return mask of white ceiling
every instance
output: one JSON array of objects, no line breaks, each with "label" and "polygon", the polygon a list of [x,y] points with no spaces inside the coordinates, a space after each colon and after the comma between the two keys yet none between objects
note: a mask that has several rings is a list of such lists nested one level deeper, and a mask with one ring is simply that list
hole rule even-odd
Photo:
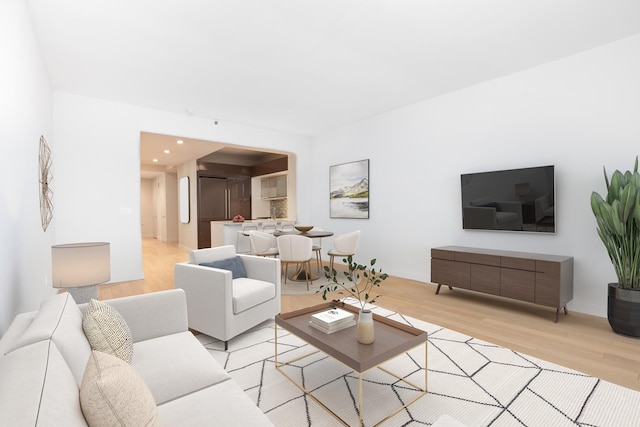
[{"label": "white ceiling", "polygon": [[53,89],[62,91],[214,119],[310,135],[412,103],[542,64],[562,57],[640,33],[640,0],[204,0],[27,0]]}]

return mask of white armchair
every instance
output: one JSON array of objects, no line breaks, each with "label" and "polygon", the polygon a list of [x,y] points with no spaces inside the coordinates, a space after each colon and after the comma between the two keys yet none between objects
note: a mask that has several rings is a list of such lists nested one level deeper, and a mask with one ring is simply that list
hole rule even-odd
[{"label": "white armchair", "polygon": [[[187,298],[188,326],[192,329],[224,341],[226,350],[230,339],[280,313],[281,305],[281,268],[279,259],[237,254],[233,245],[191,251],[190,261],[176,264],[174,270],[174,287],[184,289]],[[226,260],[239,260],[247,277],[233,277],[237,270],[237,265],[233,267],[233,271],[200,264]]]}]

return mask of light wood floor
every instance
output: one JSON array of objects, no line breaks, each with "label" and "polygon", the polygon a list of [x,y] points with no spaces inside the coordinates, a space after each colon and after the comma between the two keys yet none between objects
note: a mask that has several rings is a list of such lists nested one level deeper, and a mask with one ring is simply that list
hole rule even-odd
[{"label": "light wood floor", "polygon": [[[613,333],[606,319],[569,311],[567,316],[561,315],[558,323],[554,323],[555,310],[543,307],[457,289],[451,291],[443,287],[439,295],[435,296],[435,285],[391,276],[380,289],[377,305],[490,342],[580,371],[629,388],[640,390],[640,340],[621,336]],[[106,299],[173,288],[173,267],[176,262],[188,261],[188,251],[175,244],[166,244],[153,239],[143,239],[144,280],[105,285],[99,288],[100,299]],[[320,295],[286,295],[282,297],[282,311],[286,312],[322,302]],[[425,264],[429,259],[425,253]]]}]

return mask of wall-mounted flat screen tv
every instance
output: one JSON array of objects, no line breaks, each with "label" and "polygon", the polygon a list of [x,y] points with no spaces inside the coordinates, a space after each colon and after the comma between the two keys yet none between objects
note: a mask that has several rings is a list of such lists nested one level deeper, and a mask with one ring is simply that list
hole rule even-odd
[{"label": "wall-mounted flat screen tv", "polygon": [[539,166],[526,168],[461,174],[462,217],[464,229],[491,230],[502,230],[524,232],[556,233],[555,178],[554,166]]}]

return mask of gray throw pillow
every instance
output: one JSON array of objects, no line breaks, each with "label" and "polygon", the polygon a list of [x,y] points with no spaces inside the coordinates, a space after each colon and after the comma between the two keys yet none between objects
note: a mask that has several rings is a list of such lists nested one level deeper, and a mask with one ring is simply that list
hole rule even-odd
[{"label": "gray throw pillow", "polygon": [[199,265],[215,268],[227,270],[232,271],[232,279],[241,278],[247,278],[246,272],[244,266],[240,257],[237,256],[235,257],[210,262],[202,263]]}]

